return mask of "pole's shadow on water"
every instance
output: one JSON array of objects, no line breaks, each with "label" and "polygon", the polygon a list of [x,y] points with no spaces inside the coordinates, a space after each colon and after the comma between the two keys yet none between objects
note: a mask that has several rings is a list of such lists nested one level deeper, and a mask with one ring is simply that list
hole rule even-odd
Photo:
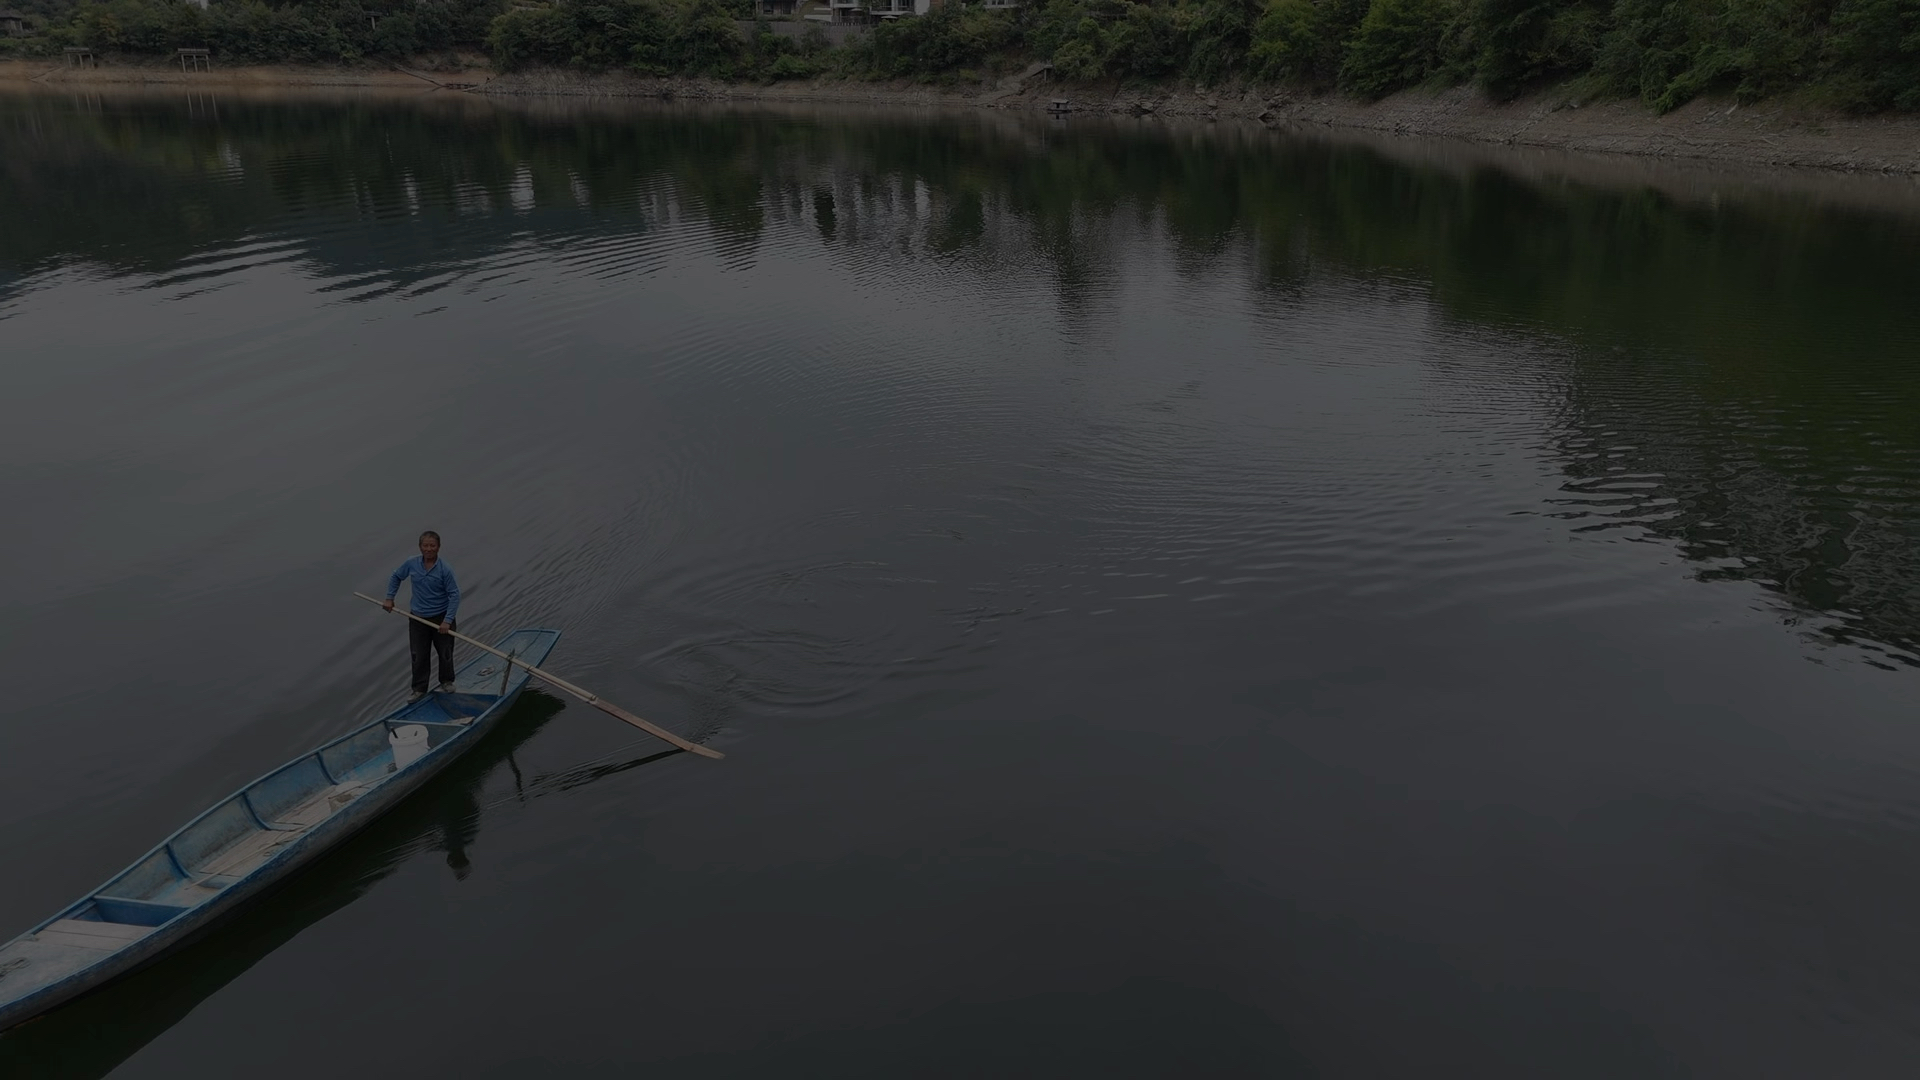
[{"label": "pole's shadow on water", "polygon": [[513,768],[510,756],[564,708],[563,701],[530,688],[480,743],[403,802],[289,880],[286,885],[238,913],[183,950],[0,1037],[0,1076],[58,1080],[90,1080],[105,1076],[219,990],[302,931],[357,899],[421,850],[443,849],[456,876],[466,876],[468,848],[477,835],[482,808],[478,797],[490,775],[504,763]]}]

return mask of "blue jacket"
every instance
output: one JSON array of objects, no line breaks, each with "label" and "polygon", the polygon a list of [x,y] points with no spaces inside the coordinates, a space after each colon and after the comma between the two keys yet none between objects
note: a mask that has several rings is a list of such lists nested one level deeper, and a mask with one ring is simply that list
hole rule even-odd
[{"label": "blue jacket", "polygon": [[431,569],[425,567],[421,557],[416,556],[407,560],[391,575],[385,597],[390,600],[395,597],[402,581],[412,579],[410,611],[419,617],[452,622],[460,602],[460,592],[453,572],[444,559],[437,560]]}]

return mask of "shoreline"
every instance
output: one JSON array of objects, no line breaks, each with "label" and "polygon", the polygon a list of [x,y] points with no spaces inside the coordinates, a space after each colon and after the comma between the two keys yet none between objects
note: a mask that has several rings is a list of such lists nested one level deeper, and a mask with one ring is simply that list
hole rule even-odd
[{"label": "shoreline", "polygon": [[1242,121],[1282,130],[1317,130],[1631,157],[1835,171],[1920,175],[1920,115],[1853,116],[1784,103],[1736,104],[1727,100],[1696,100],[1662,117],[1634,100],[1580,104],[1552,90],[1508,103],[1494,103],[1471,88],[1406,91],[1373,103],[1262,86],[1202,90],[1174,85],[1146,90],[1052,83],[1040,64],[1007,78],[960,87],[822,80],[761,85],[692,78],[540,71],[500,74],[471,64],[437,68],[250,66],[184,74],[156,63],[119,64],[83,71],[12,59],[0,62],[0,88],[139,90],[350,91],[471,94],[483,97],[646,98],[691,102],[830,104],[1046,113],[1053,99],[1069,99],[1068,121],[1076,115],[1158,118],[1198,122]]}]

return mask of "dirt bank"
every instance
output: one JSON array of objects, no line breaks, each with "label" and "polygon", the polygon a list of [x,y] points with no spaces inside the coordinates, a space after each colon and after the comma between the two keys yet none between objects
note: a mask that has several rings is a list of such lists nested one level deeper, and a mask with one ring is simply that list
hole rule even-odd
[{"label": "dirt bank", "polygon": [[1553,92],[1510,103],[1494,103],[1472,88],[1406,92],[1375,103],[1286,92],[1268,87],[1214,91],[1172,88],[1152,93],[1054,84],[1046,72],[1032,70],[999,81],[949,89],[843,81],[746,85],[697,80],[543,72],[499,76],[483,87],[486,93],[673,97],[686,100],[802,101],[1047,110],[1056,99],[1068,99],[1072,112],[1225,120],[1256,120],[1269,126],[1319,127],[1599,153],[1883,172],[1920,173],[1920,116],[1855,117],[1781,104],[1739,106],[1729,101],[1700,100],[1660,117],[1633,100],[1581,105]]},{"label": "dirt bank", "polygon": [[1605,154],[1920,175],[1920,116],[1853,117],[1786,104],[1743,105],[1703,99],[1661,117],[1634,101],[1582,104],[1550,92],[1512,103],[1493,103],[1474,90],[1412,91],[1370,105],[1334,96],[1305,95],[1263,87],[1208,91],[1176,87],[1152,92],[1055,84],[1044,64],[998,80],[948,87],[827,80],[762,85],[616,74],[594,75],[549,71],[493,75],[474,57],[457,57],[405,67],[217,67],[213,72],[184,74],[162,62],[116,63],[83,71],[18,61],[0,62],[0,80],[69,87],[137,84],[155,88],[348,88],[470,91],[489,95],[666,98],[687,101],[826,103],[1045,111],[1056,98],[1072,102],[1064,120],[1090,113],[1223,121],[1256,121],[1269,127],[1338,130]]},{"label": "dirt bank", "polygon": [[1612,154],[1735,162],[1745,164],[1920,174],[1920,116],[1894,116],[1861,118],[1779,104],[1739,105],[1727,100],[1699,100],[1661,117],[1636,102],[1616,101],[1578,106],[1551,94],[1511,104],[1494,104],[1472,90],[1458,89],[1439,93],[1405,93],[1371,106],[1335,98],[1292,98],[1282,95],[1243,108],[1263,107],[1262,119],[1269,122]]}]

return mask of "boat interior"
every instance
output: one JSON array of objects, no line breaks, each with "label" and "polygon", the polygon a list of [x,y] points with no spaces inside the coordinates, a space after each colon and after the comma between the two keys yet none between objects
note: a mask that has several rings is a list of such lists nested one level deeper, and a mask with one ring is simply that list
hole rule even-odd
[{"label": "boat interior", "polygon": [[415,723],[426,729],[429,752],[456,735],[494,703],[494,695],[433,694],[402,712],[369,725],[258,780],[208,811],[145,859],[120,875],[67,917],[157,927],[190,907],[207,901],[395,772],[391,732]]},{"label": "boat interior", "polygon": [[[400,763],[407,768],[467,730],[528,678],[522,668],[508,672],[506,663],[484,655],[461,667],[453,692],[435,692],[275,770],[209,809],[149,854],[39,930],[0,948],[0,1002],[55,981],[139,940],[219,895],[397,773],[395,733],[418,740],[421,733],[402,731],[415,725],[424,730],[424,746]],[[537,664],[551,647],[551,638],[533,659],[534,639],[514,651]],[[501,647],[529,634],[559,636],[555,632],[515,631]]]},{"label": "boat interior", "polygon": [[[17,959],[28,961],[36,983],[44,983],[83,967],[142,938],[215,897],[396,772],[390,732],[416,723],[426,729],[429,753],[465,729],[497,700],[497,695],[454,693],[433,695],[285,765],[213,807],[151,853],[45,927],[0,952],[0,966]],[[22,987],[5,985],[0,990],[21,991]]]}]

